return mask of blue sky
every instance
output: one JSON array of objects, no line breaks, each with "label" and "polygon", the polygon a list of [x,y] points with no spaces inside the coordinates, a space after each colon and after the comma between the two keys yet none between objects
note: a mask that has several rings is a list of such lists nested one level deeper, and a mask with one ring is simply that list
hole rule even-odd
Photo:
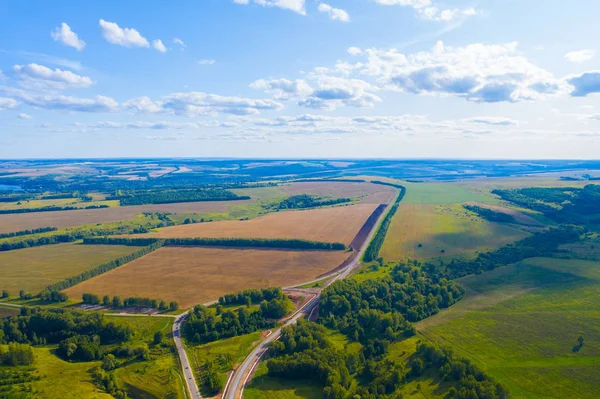
[{"label": "blue sky", "polygon": [[528,0],[206,0],[196,1],[58,2],[6,0],[0,7],[0,158],[43,157],[134,157],[167,156],[226,157],[535,158],[597,158],[600,148],[600,56],[597,42],[600,32],[596,19],[600,9],[598,1]]}]

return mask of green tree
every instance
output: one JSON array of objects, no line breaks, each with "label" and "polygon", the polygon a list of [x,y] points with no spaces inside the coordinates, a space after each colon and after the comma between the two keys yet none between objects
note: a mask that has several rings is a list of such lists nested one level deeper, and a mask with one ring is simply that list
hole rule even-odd
[{"label": "green tree", "polygon": [[179,308],[178,302],[175,301],[171,301],[169,305],[169,309],[172,311],[178,310]]},{"label": "green tree", "polygon": [[110,306],[111,304],[111,300],[109,296],[107,295],[105,295],[102,302],[104,306]]},{"label": "green tree", "polygon": [[123,303],[120,297],[118,296],[114,296],[112,302],[112,306],[115,308],[121,308],[123,305]]},{"label": "green tree", "polygon": [[153,341],[155,345],[158,345],[162,343],[164,338],[164,334],[162,331],[158,331],[156,332],[155,332]]},{"label": "green tree", "polygon": [[2,292],[1,297],[3,298],[7,298],[11,295],[10,294],[7,290],[2,290]]},{"label": "green tree", "polygon": [[102,362],[102,369],[106,371],[110,371],[115,369],[118,365],[117,361],[114,355],[113,354],[109,354],[104,357],[104,358]]}]

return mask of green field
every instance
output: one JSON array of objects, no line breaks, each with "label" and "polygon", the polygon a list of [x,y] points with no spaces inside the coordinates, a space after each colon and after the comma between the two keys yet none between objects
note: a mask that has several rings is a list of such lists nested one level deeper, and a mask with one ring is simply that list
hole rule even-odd
[{"label": "green field", "polygon": [[0,210],[27,209],[31,209],[49,207],[51,206],[84,208],[90,206],[96,206],[105,205],[111,207],[119,206],[119,201],[95,201],[83,202],[76,198],[69,198],[67,199],[35,200],[26,200],[18,202],[6,202],[0,203]]},{"label": "green field", "polygon": [[[597,398],[600,391],[600,310],[597,305],[600,294],[600,268],[597,262],[543,258],[534,258],[477,276],[470,276],[459,280],[467,289],[468,295],[463,301],[433,317],[417,324],[418,330],[428,338],[454,347],[458,354],[472,359],[509,388],[514,398]],[[584,344],[579,351],[574,350],[580,335],[584,337]]]},{"label": "green field", "polygon": [[397,260],[407,258],[425,259],[470,254],[480,251],[490,250],[526,237],[528,233],[514,227],[486,221],[467,211],[460,205],[406,204],[402,202],[393,218],[380,254],[386,260]]},{"label": "green field", "polygon": [[[148,344],[150,348],[151,359],[147,361],[127,363],[115,371],[120,380],[122,380],[131,396],[135,399],[154,399],[163,398],[186,399],[185,389],[183,384],[178,357],[171,351],[174,344],[171,333],[174,318],[158,317],[136,317],[106,316],[107,320],[128,324],[138,332],[130,344],[133,348],[140,345]],[[163,345],[155,347],[152,343],[155,331],[162,331],[165,335]]]},{"label": "green field", "polygon": [[33,294],[37,294],[47,286],[57,282],[67,277],[75,275],[106,262],[134,252],[137,248],[124,246],[84,245],[77,243],[68,243],[29,248],[3,252],[0,252],[0,289],[6,289],[14,296],[18,296],[19,290],[24,290]]},{"label": "green field", "polygon": [[419,183],[399,182],[406,187],[407,191],[402,203],[407,204],[449,204],[462,203],[471,201],[487,203],[497,203],[498,199],[493,195],[459,186],[455,183]]},{"label": "green field", "polygon": [[199,385],[203,379],[204,366],[206,362],[213,362],[218,366],[219,376],[224,385],[233,367],[242,362],[252,350],[260,341],[262,332],[258,331],[254,333],[213,342],[207,344],[192,346],[194,345],[186,344],[186,352],[187,352]]}]

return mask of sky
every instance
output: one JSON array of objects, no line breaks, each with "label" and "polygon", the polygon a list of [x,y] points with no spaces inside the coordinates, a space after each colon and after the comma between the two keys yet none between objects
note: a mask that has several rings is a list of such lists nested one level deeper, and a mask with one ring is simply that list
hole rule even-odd
[{"label": "sky", "polygon": [[151,157],[342,158],[597,159],[600,153],[600,26],[600,3],[596,0],[304,0],[75,1],[7,0],[0,2],[0,158]]}]

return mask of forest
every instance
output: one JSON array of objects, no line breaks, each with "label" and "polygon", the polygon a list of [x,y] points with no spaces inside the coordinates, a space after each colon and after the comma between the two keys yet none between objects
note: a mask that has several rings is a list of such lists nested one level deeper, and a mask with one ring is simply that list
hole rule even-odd
[{"label": "forest", "polygon": [[158,204],[188,202],[215,201],[247,200],[251,198],[247,196],[239,196],[228,190],[213,188],[208,189],[188,190],[156,190],[125,192],[117,191],[114,196],[107,197],[107,200],[119,200],[122,207],[126,206],[150,204]]},{"label": "forest", "polygon": [[299,195],[291,196],[286,199],[279,202],[276,206],[277,210],[296,209],[302,209],[335,205],[345,203],[352,202],[352,198],[343,198],[331,199],[321,198],[317,196],[305,194],[301,194]]}]

